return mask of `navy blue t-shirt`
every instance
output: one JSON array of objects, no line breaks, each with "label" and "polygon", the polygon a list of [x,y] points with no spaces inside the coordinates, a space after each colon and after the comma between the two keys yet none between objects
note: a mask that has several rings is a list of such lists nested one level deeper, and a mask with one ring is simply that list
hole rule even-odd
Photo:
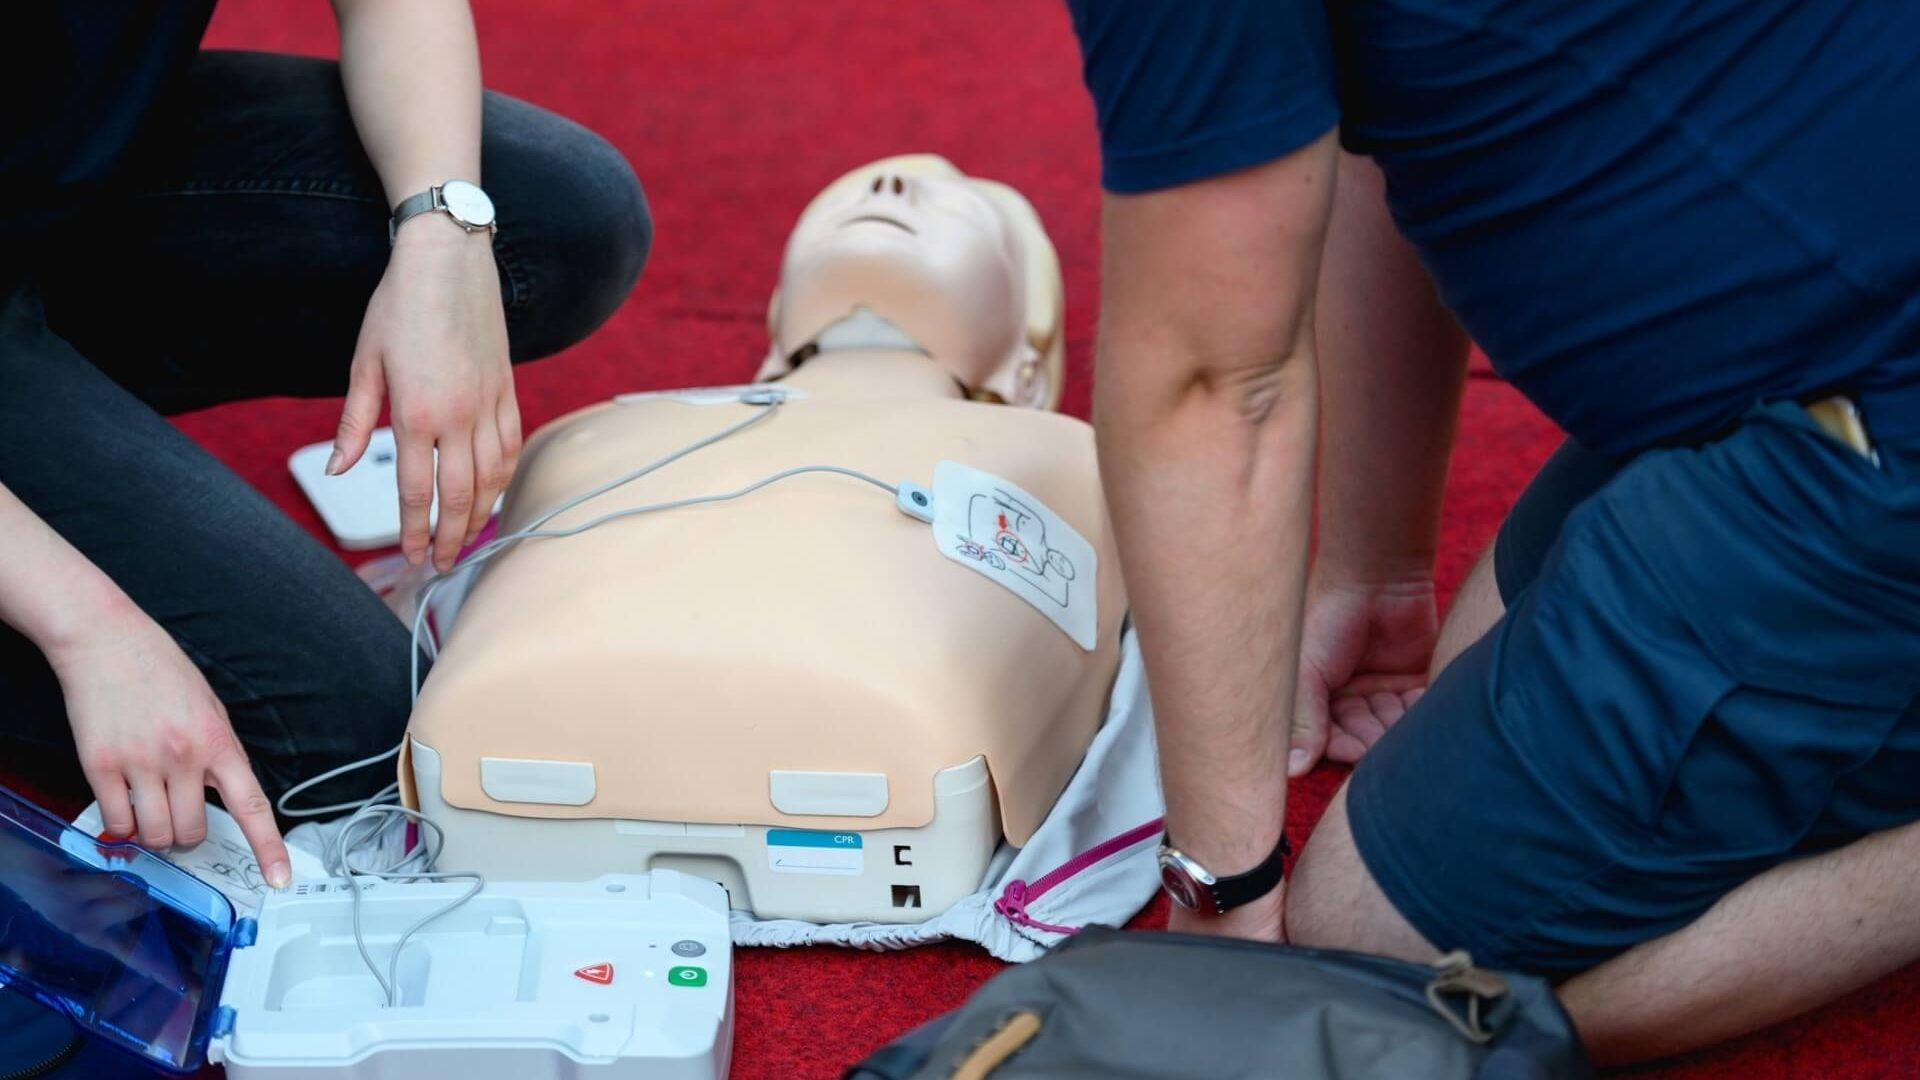
[{"label": "navy blue t-shirt", "polygon": [[[1865,391],[1920,382],[1920,4],[1910,0],[1314,0],[1069,0],[1100,122],[1106,187],[1121,194],[1173,186],[1285,156],[1339,125],[1343,144],[1382,165],[1395,218],[1496,368],[1584,444],[1612,454],[1704,436],[1735,422],[1752,404],[1836,389]],[[1877,435],[1920,437],[1920,411],[1868,415]]]}]

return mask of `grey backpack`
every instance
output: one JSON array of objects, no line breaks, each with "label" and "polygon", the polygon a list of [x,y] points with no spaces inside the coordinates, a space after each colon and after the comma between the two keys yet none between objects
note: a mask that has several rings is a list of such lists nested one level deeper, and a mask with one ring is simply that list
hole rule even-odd
[{"label": "grey backpack", "polygon": [[845,1073],[845,1080],[1385,1080],[1585,1080],[1593,1075],[1569,1019],[1544,980],[1477,969],[1463,952],[1430,967],[1377,957],[1181,934],[1125,933],[1094,926],[1038,961],[999,973],[957,1011],[914,1031]]}]

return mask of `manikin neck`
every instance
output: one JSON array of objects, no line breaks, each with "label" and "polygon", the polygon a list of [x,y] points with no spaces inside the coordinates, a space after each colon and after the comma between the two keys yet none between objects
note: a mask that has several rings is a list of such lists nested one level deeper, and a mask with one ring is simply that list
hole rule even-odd
[{"label": "manikin neck", "polygon": [[807,359],[798,369],[780,380],[780,384],[838,397],[935,397],[961,399],[966,396],[952,373],[922,352],[891,348],[849,348],[818,353]]}]

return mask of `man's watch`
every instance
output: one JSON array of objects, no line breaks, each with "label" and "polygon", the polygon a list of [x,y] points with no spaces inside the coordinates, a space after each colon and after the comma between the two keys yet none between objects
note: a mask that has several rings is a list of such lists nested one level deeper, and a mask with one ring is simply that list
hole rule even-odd
[{"label": "man's watch", "polygon": [[1164,841],[1157,852],[1163,886],[1174,902],[1186,909],[1220,915],[1269,894],[1283,879],[1284,861],[1291,853],[1290,844],[1283,832],[1275,849],[1261,864],[1246,872],[1223,878],[1217,877],[1196,861]]},{"label": "man's watch", "polygon": [[495,209],[492,200],[479,186],[467,181],[454,179],[402,200],[395,209],[389,223],[390,244],[397,241],[397,229],[411,218],[425,213],[444,212],[469,233],[485,230],[490,233],[496,230]]}]

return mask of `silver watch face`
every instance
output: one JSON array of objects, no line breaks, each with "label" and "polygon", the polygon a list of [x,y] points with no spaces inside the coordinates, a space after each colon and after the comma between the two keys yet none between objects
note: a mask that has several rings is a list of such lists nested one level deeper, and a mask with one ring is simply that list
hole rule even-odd
[{"label": "silver watch face", "polygon": [[495,208],[489,196],[478,186],[463,180],[450,180],[440,188],[442,203],[457,222],[471,229],[487,228],[495,224]]},{"label": "silver watch face", "polygon": [[1163,886],[1173,901],[1188,910],[1211,910],[1214,906],[1211,889],[1214,880],[1211,874],[1188,857],[1174,849],[1163,846],[1158,855]]}]

